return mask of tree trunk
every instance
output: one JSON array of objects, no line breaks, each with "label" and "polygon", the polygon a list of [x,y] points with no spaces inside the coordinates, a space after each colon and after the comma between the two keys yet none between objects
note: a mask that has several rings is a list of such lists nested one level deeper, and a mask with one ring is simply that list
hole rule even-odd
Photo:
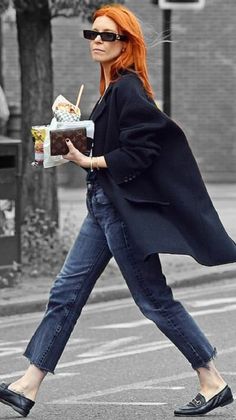
[{"label": "tree trunk", "polygon": [[53,73],[51,43],[52,39],[51,28],[51,18],[47,0],[39,2],[41,6],[37,8],[37,1],[35,8],[29,9],[17,9],[17,13],[16,17],[17,21],[19,51],[21,74],[22,102],[22,135],[23,155],[22,170],[23,174],[22,181],[22,189],[23,217],[27,208],[38,208],[45,209],[50,219],[58,222],[58,208],[56,178],[56,168],[48,169],[41,167],[32,167],[31,163],[34,157],[33,150],[33,145],[31,133],[31,126],[48,124],[52,116],[51,109],[53,97]]},{"label": "tree trunk", "polygon": [[2,20],[0,15],[0,84],[3,88],[3,82],[2,67]]}]

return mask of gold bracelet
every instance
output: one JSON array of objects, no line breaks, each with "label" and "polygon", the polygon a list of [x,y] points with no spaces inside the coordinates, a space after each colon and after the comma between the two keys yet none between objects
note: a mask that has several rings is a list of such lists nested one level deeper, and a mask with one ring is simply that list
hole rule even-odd
[{"label": "gold bracelet", "polygon": [[90,160],[90,170],[93,171],[93,158],[91,155]]}]

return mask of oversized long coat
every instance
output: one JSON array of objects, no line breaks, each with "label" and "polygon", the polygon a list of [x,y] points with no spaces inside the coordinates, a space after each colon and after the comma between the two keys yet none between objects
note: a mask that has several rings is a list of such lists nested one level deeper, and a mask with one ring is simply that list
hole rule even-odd
[{"label": "oversized long coat", "polygon": [[164,113],[159,110],[153,100],[148,97],[139,78],[133,73],[125,71],[116,82],[110,84],[101,102],[97,103],[91,115],[91,119],[95,122],[95,155],[104,155],[108,168],[97,171],[98,181],[114,205],[127,227],[131,239],[144,259],[154,253],[186,254],[191,256],[201,264],[209,266],[236,262],[236,244],[227,234],[212,203],[202,178],[197,164],[187,140],[181,128]]}]

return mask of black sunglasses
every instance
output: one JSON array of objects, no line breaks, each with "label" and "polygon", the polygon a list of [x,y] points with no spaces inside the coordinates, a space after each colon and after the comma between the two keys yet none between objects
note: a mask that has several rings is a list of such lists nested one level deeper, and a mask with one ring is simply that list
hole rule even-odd
[{"label": "black sunglasses", "polygon": [[91,40],[95,40],[95,39],[98,35],[100,36],[102,41],[112,42],[116,40],[125,41],[127,40],[127,36],[118,34],[111,32],[101,32],[90,30],[83,30],[83,35],[85,39]]}]

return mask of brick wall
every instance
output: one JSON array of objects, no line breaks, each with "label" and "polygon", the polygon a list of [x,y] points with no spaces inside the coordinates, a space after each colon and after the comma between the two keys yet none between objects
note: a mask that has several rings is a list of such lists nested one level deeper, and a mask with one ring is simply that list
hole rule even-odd
[{"label": "brick wall", "polygon": [[[205,180],[223,182],[227,181],[236,182],[236,129],[235,125],[236,97],[236,57],[235,53],[236,25],[235,0],[224,2],[220,0],[206,0],[206,6],[204,10],[195,12],[191,11],[173,12],[172,17],[173,21],[172,28],[172,64],[172,110],[173,118],[184,128]],[[90,60],[88,45],[87,41],[82,38],[82,29],[90,25],[78,18],[68,19],[53,19],[53,23],[54,95],[62,94],[74,103],[81,83],[85,83],[85,88],[81,103],[83,119],[88,116],[94,103],[98,97],[99,71],[98,65]],[[132,9],[140,19],[148,46],[148,62],[150,77],[157,99],[161,100],[162,91],[161,87],[162,51],[161,39],[162,25],[162,12],[148,0],[126,0],[126,5]],[[20,92],[16,34],[14,24],[4,23],[4,72],[6,92],[10,104],[20,103]]]},{"label": "brick wall", "polygon": [[174,115],[181,123],[188,135],[194,152],[207,180],[213,180],[218,179],[224,181],[231,180],[236,182],[236,122],[235,118],[236,106],[236,57],[235,53],[236,31],[236,19],[235,0],[224,2],[220,0],[207,0],[205,10],[198,12],[178,12],[173,15],[173,27],[174,37],[178,42],[174,44],[173,65],[173,101]]}]

